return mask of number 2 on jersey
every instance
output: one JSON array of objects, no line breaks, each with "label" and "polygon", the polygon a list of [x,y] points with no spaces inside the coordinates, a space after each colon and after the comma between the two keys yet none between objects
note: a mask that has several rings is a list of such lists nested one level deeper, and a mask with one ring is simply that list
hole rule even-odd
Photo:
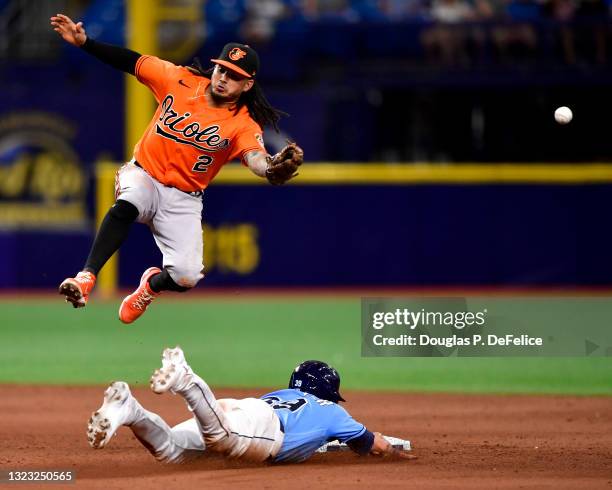
[{"label": "number 2 on jersey", "polygon": [[214,158],[208,155],[201,155],[199,156],[198,156],[197,160],[192,169],[195,172],[207,172],[209,166],[213,163],[214,159]]}]

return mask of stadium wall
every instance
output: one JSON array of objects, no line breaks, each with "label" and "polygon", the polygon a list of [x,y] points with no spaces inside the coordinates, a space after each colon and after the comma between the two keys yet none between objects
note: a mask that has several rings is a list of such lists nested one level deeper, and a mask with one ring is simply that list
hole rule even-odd
[{"label": "stadium wall", "polygon": [[[274,188],[265,185],[238,166],[228,167],[205,193],[203,220],[207,277],[202,283],[209,286],[409,286],[611,286],[612,267],[608,258],[612,240],[606,218],[612,211],[612,165],[503,166],[393,166],[371,165],[315,165],[291,185]],[[64,277],[80,269],[89,249],[95,226],[91,221],[85,228],[70,230],[6,230],[0,234],[0,288],[54,288]],[[162,260],[147,227],[136,224],[120,253],[118,283],[122,288],[135,285],[144,269]]]}]

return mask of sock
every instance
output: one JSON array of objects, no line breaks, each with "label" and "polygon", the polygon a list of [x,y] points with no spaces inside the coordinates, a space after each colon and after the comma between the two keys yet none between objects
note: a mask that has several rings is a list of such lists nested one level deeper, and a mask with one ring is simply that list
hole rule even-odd
[{"label": "sock", "polygon": [[186,287],[180,286],[172,279],[169,273],[165,267],[162,272],[152,277],[149,281],[149,285],[153,292],[158,293],[162,291],[167,291],[184,292],[190,289]]},{"label": "sock", "polygon": [[107,213],[98,231],[85,265],[84,270],[91,272],[97,276],[100,270],[112,255],[117,251],[128,235],[131,224],[135,221],[138,215],[138,209],[132,204],[123,200],[117,200]]}]

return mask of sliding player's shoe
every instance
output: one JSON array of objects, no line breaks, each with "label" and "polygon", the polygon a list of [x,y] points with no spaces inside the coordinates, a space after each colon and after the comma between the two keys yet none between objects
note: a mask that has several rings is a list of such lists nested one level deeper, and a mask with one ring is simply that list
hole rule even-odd
[{"label": "sliding player's shoe", "polygon": [[166,348],[162,354],[162,367],[155,370],[150,379],[150,386],[153,392],[160,394],[169,391],[174,392],[186,390],[193,384],[193,380],[194,374],[191,368],[187,363],[185,359],[184,354],[179,346],[174,348]]},{"label": "sliding player's shoe", "polygon": [[90,446],[97,450],[105,447],[116,432],[119,427],[133,421],[136,402],[126,382],[118,381],[110,384],[105,392],[102,406],[95,412],[91,416],[88,423],[87,435]]}]

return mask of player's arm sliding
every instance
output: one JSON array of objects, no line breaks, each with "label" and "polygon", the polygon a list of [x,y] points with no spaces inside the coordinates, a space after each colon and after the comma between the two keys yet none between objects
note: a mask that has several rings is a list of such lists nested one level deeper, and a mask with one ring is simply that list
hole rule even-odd
[{"label": "player's arm sliding", "polygon": [[405,459],[414,459],[415,457],[407,452],[396,448],[391,444],[383,437],[381,433],[376,432],[372,434],[374,436],[372,445],[369,453],[373,455],[380,456],[388,456]]},{"label": "player's arm sliding", "polygon": [[352,450],[358,454],[364,456],[369,454],[377,456],[402,458],[403,459],[412,459],[415,457],[394,447],[383,437],[381,433],[377,432],[372,433],[366,429],[362,435],[346,441],[347,446]]},{"label": "player's arm sliding", "polygon": [[62,14],[58,14],[55,16],[51,17],[51,24],[56,32],[67,42],[82,49],[110,66],[120,70],[134,75],[136,64],[141,55],[138,53],[125,48],[96,41],[88,37],[83,27],[82,22],[74,23],[69,17]]}]

